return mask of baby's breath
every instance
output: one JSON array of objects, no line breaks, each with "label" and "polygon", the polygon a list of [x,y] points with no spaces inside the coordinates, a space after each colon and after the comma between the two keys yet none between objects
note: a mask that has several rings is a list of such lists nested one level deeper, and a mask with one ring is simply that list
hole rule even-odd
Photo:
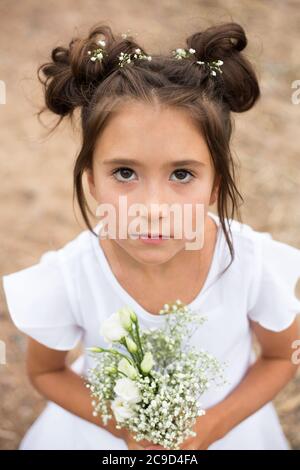
[{"label": "baby's breath", "polygon": [[153,60],[152,59],[152,56],[142,53],[140,48],[136,48],[134,52],[135,53],[127,53],[121,52],[118,57],[119,59],[119,63],[117,64],[121,67],[122,67],[127,64],[132,62],[134,58],[135,59],[145,59],[149,61]]},{"label": "baby's breath", "polygon": [[97,43],[102,47],[94,49],[93,51],[89,50],[88,51],[88,55],[90,55],[90,59],[91,61],[95,61],[97,60],[100,62],[102,62],[105,52],[106,41],[102,39],[103,40],[98,40]]},{"label": "baby's breath", "polygon": [[[211,75],[216,76],[218,72],[222,74],[223,72],[219,66],[223,65],[223,61],[219,59],[217,60],[210,61],[206,61],[200,60],[196,61],[197,64],[207,66]],[[178,48],[174,50],[172,50],[172,54],[175,58],[180,60],[185,59],[190,57],[194,57],[196,50],[192,48],[187,49],[183,48]]]},{"label": "baby's breath", "polygon": [[[224,374],[224,366],[212,355],[206,351],[197,349],[191,345],[190,340],[196,329],[202,325],[207,319],[196,311],[191,311],[180,299],[174,302],[165,304],[160,312],[166,318],[162,328],[140,331],[140,342],[144,351],[151,352],[154,360],[154,367],[146,375],[140,371],[132,382],[136,388],[139,398],[133,403],[124,403],[125,417],[117,422],[117,429],[126,428],[135,436],[137,442],[144,439],[169,449],[179,449],[181,444],[188,438],[196,435],[193,429],[197,418],[204,415],[205,411],[200,402],[200,397],[212,386],[223,385],[226,381]],[[105,425],[112,416],[111,405],[116,397],[115,386],[120,377],[118,366],[119,359],[116,350],[102,350],[100,354],[93,352],[95,366],[89,370],[87,386],[93,399],[92,404],[95,414],[102,418]],[[134,322],[138,323],[138,319],[133,316]],[[139,367],[138,360],[135,367]],[[126,346],[126,341],[121,344]]]}]

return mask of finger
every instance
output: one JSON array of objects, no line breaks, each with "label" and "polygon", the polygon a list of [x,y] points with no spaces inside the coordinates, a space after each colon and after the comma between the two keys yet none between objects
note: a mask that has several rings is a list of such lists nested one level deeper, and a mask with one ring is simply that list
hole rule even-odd
[{"label": "finger", "polygon": [[185,445],[179,448],[182,450],[202,450],[195,444],[188,444],[190,445]]},{"label": "finger", "polygon": [[146,447],[152,446],[156,444],[153,444],[152,442],[145,439],[144,439],[142,440],[137,441],[139,445],[140,445],[145,448]]},{"label": "finger", "polygon": [[142,447],[136,444],[130,444],[132,445],[128,445],[128,450],[144,450],[144,447]]}]

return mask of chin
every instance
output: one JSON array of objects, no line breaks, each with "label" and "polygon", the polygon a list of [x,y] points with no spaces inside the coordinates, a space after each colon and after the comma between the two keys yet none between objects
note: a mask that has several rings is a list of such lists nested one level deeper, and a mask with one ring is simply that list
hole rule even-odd
[{"label": "chin", "polygon": [[170,249],[170,247],[149,246],[135,247],[131,246],[129,250],[126,250],[130,256],[140,263],[150,265],[155,265],[162,264],[167,262],[175,256],[179,250],[174,248]]}]

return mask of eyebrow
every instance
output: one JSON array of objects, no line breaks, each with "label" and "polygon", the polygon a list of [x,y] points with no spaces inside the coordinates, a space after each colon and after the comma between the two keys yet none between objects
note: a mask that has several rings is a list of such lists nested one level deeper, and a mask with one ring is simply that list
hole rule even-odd
[{"label": "eyebrow", "polygon": [[[143,166],[143,165],[139,160],[124,158],[113,158],[111,159],[103,160],[103,162],[102,163],[107,165],[110,164],[130,165]],[[188,165],[197,166],[204,166],[205,164],[206,163],[196,160],[190,159],[186,159],[184,160],[180,160],[168,162],[164,165],[162,166],[170,166],[175,167]]]}]

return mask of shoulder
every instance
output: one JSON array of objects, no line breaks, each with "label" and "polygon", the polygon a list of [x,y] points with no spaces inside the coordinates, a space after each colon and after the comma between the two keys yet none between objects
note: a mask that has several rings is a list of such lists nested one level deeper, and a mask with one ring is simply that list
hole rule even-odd
[{"label": "shoulder", "polygon": [[41,261],[51,261],[51,258],[56,256],[66,263],[73,265],[83,260],[87,257],[91,255],[93,250],[91,239],[91,237],[96,237],[86,228],[71,240],[66,243],[60,248],[56,250],[52,250],[45,253],[41,256]]},{"label": "shoulder", "polygon": [[281,263],[286,260],[290,263],[292,259],[299,261],[300,250],[296,247],[274,238],[270,232],[260,231],[243,222],[238,221],[235,219],[229,219],[234,247],[236,249],[239,256],[245,255],[252,257],[255,262],[255,258],[262,269],[263,265],[267,267],[270,263],[279,267]]},{"label": "shoulder", "polygon": [[256,275],[271,263],[279,266],[285,256],[290,261],[293,256],[299,261],[299,256],[300,252],[299,248],[278,240],[269,232],[257,230],[253,226],[235,219],[226,219],[226,225],[228,232],[230,226],[231,238],[235,252],[235,256],[237,263],[238,260],[246,262],[250,261]]},{"label": "shoulder", "polygon": [[[34,266],[43,266],[45,270],[55,267],[60,270],[67,284],[70,284],[70,278],[74,279],[88,269],[90,269],[94,259],[94,251],[92,237],[97,237],[90,230],[86,229],[82,231],[72,239],[57,249],[49,250],[42,254],[38,263]],[[97,226],[92,229],[97,231]]]},{"label": "shoulder", "polygon": [[291,324],[296,314],[300,312],[300,302],[295,293],[296,285],[300,277],[300,249],[285,242],[274,239],[271,233],[256,230],[249,225],[235,220],[231,220],[232,239],[236,253],[236,269],[240,274],[240,283],[245,276],[249,279],[248,290],[248,314],[251,319],[258,322],[264,327],[273,331],[281,331]]},{"label": "shoulder", "polygon": [[2,276],[3,287],[9,312],[13,321],[19,329],[48,347],[65,350],[71,349],[78,341],[81,336],[81,327],[82,323],[76,287],[78,283],[74,285],[74,279],[81,270],[80,266],[90,266],[90,262],[86,262],[87,256],[91,253],[92,247],[90,236],[94,236],[87,230],[84,230],[72,240],[57,250],[49,250],[42,255],[37,263],[15,272]]},{"label": "shoulder", "polygon": [[235,241],[236,245],[240,245],[254,249],[255,249],[256,245],[260,243],[263,238],[271,239],[272,237],[270,233],[266,232],[259,231],[254,228],[248,224],[234,219],[228,219],[228,224],[232,233],[233,240]]},{"label": "shoulder", "polygon": [[[263,241],[266,240],[272,240],[272,235],[267,232],[263,232],[256,230],[249,224],[230,218],[225,220],[225,224],[229,238],[232,243],[234,251],[234,265],[240,269],[242,264],[246,269],[257,270],[261,261],[261,256]],[[230,259],[229,249],[226,241],[224,232],[220,224],[220,217],[214,214],[213,215],[221,230],[223,243],[222,248],[224,257],[226,260]]]},{"label": "shoulder", "polygon": [[235,219],[229,219],[228,222],[230,226],[232,242],[234,247],[236,263],[242,262],[243,273],[250,269],[255,277],[258,284],[264,274],[273,269],[274,273],[282,271],[291,274],[298,275],[300,263],[300,250],[296,247],[274,238],[270,232],[261,231],[257,230],[248,224],[239,221]]},{"label": "shoulder", "polygon": [[[76,236],[61,247],[59,249],[47,251],[41,256],[39,265],[47,266],[49,270],[53,266],[60,271],[61,281],[63,282],[73,308],[79,316],[78,308],[79,304],[78,300],[79,292],[88,279],[91,279],[93,273],[97,270],[98,266],[94,251],[94,245],[93,238],[97,238],[90,230],[85,229]],[[95,232],[96,227],[92,228]]]},{"label": "shoulder", "polygon": [[3,287],[7,297],[17,300],[19,298],[28,297],[28,302],[44,303],[48,302],[58,304],[65,305],[69,302],[71,310],[77,316],[78,306],[76,295],[76,291],[74,282],[76,277],[81,274],[82,266],[90,267],[90,262],[86,262],[87,257],[92,253],[92,249],[91,236],[95,236],[88,230],[84,230],[73,239],[58,249],[49,250],[43,253],[35,264],[29,266],[19,270],[2,276]]}]

